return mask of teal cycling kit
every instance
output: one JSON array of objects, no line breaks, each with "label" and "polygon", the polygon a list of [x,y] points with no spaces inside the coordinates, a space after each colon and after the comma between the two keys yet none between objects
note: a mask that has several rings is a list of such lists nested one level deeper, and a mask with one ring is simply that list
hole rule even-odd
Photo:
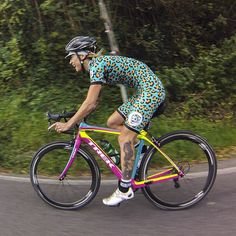
[{"label": "teal cycling kit", "polygon": [[122,84],[128,87],[135,88],[137,93],[131,97],[117,109],[118,113],[125,119],[125,126],[130,129],[138,133],[145,127],[160,104],[164,101],[165,97],[165,91],[161,82],[159,79],[147,65],[137,60],[131,58],[119,56],[101,56],[91,60],[89,66],[90,76],[90,80],[91,84],[102,84],[113,85]]}]

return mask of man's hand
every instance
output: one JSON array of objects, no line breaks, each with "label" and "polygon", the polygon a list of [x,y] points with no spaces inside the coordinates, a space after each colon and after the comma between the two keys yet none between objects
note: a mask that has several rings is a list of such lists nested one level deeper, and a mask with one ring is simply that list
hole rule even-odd
[{"label": "man's hand", "polygon": [[59,133],[61,133],[67,131],[71,128],[68,124],[68,123],[57,122],[53,124],[47,129],[49,130],[53,128]]}]

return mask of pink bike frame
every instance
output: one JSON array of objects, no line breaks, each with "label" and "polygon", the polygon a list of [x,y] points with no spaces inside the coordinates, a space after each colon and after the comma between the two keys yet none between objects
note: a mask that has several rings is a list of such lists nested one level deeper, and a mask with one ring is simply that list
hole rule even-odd
[{"label": "pink bike frame", "polygon": [[[80,132],[81,130],[88,131],[96,131],[94,130],[103,131],[108,133],[110,132],[114,134],[115,133],[119,133],[119,131],[117,130],[99,127],[97,126],[91,126],[83,122],[83,123],[80,124],[78,133],[75,140],[74,146],[68,161],[67,164],[62,172],[59,177],[59,180],[63,180],[65,177],[67,172],[73,163],[76,157],[76,154],[78,151],[82,142],[84,142],[88,144],[97,154],[105,163],[110,170],[114,173],[119,180],[122,178],[122,173],[119,167],[115,165],[115,164],[109,156],[90,138],[87,138],[81,137]],[[132,178],[132,185],[133,189],[141,188],[153,183],[162,182],[170,180],[178,179],[181,174],[173,174],[172,172],[173,168],[164,171],[148,177],[147,180],[141,181],[136,181]]]}]

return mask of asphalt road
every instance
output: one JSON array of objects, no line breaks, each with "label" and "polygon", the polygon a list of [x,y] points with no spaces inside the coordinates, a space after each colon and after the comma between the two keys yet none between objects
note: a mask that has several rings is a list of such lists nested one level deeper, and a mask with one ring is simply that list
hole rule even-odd
[{"label": "asphalt road", "polygon": [[194,207],[186,210],[178,211],[164,211],[157,208],[147,201],[140,191],[135,194],[135,198],[122,204],[117,208],[111,208],[107,207],[102,204],[102,198],[108,195],[114,190],[115,186],[113,185],[102,184],[98,194],[94,200],[86,207],[80,210],[74,211],[64,211],[53,208],[46,204],[37,196],[27,178],[23,179],[0,175],[0,204],[1,208],[0,213],[0,236],[76,236],[99,236],[118,235],[122,236],[137,235],[185,236],[186,235],[197,236],[202,235],[207,236],[236,235],[236,159],[229,161],[223,161],[219,163],[219,172],[214,187],[206,198],[200,203]]}]

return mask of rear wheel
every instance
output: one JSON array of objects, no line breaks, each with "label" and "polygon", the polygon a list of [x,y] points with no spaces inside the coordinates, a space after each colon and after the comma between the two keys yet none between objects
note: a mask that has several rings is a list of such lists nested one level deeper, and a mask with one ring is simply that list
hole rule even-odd
[{"label": "rear wheel", "polygon": [[83,149],[79,149],[76,155],[76,158],[63,180],[59,180],[59,177],[66,165],[73,147],[74,146],[67,142],[55,142],[45,146],[37,152],[33,158],[30,169],[31,182],[34,188],[42,200],[54,207],[61,209],[71,210],[80,208],[86,205],[94,198],[98,191],[100,184],[100,173],[98,165],[93,156]]},{"label": "rear wheel", "polygon": [[[208,143],[204,139],[199,136],[187,131],[178,131],[166,135],[160,138],[158,141],[161,150],[170,157],[183,172],[184,176],[174,180],[170,180],[150,185],[142,189],[147,199],[157,206],[163,209],[170,209],[175,210],[187,208],[193,206],[205,197],[213,186],[217,171],[217,164],[214,152]],[[148,151],[141,164],[141,178],[146,179],[150,176],[158,172],[164,171],[171,168],[169,162],[153,147]],[[173,173],[176,172],[173,167]]]}]

